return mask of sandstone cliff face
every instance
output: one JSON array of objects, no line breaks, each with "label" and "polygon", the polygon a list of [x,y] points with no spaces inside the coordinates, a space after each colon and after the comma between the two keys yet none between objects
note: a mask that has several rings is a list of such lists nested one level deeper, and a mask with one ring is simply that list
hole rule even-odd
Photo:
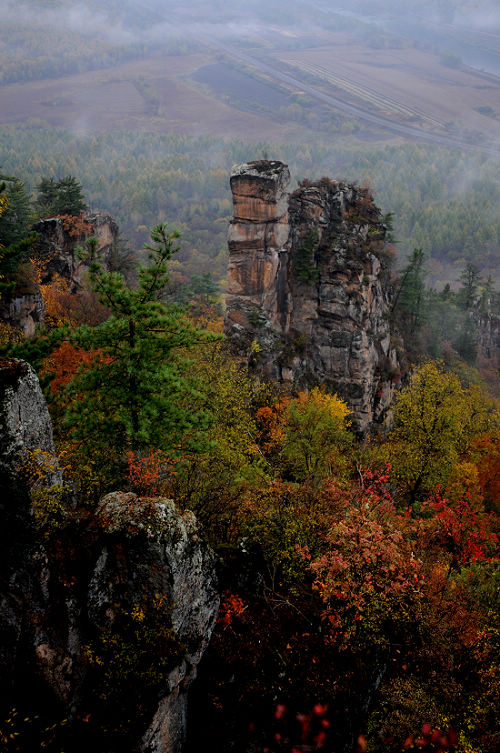
[{"label": "sandstone cliff face", "polygon": [[[81,286],[82,275],[87,265],[76,256],[75,247],[83,245],[90,236],[98,237],[98,250],[105,266],[111,250],[118,240],[119,233],[118,224],[107,214],[91,214],[83,218],[74,218],[74,227],[70,226],[65,218],[57,217],[40,221],[33,228],[39,235],[32,249],[32,257],[42,261],[41,282],[46,283],[51,281],[56,273],[68,282],[69,292],[77,292]],[[40,287],[36,279],[29,279],[18,285],[11,295],[5,294],[0,301],[0,320],[19,331],[26,337],[34,337],[37,327],[43,328],[45,320],[45,306]]]},{"label": "sandstone cliff face", "polygon": [[225,331],[234,348],[265,374],[276,380],[291,383],[300,390],[321,383],[348,401],[360,430],[365,431],[371,424],[384,422],[390,404],[399,367],[391,336],[389,319],[392,291],[384,248],[385,228],[369,194],[358,187],[325,179],[315,183],[306,183],[288,197],[286,192],[289,176],[288,168],[280,162],[261,161],[236,166],[231,173],[234,213],[229,232],[229,265]]},{"label": "sandstone cliff face", "polygon": [[97,214],[88,214],[83,219],[75,218],[73,224],[69,224],[64,218],[58,217],[42,220],[33,227],[39,236],[33,248],[33,255],[45,262],[42,274],[42,282],[49,282],[56,273],[70,282],[70,289],[77,290],[80,286],[82,273],[86,265],[75,255],[75,247],[84,244],[87,239],[92,236],[98,239],[98,250],[102,259],[105,264],[111,248],[117,242],[119,233],[118,225],[109,215]]},{"label": "sandstone cliff face", "polygon": [[[194,516],[189,512],[181,513],[170,499],[140,498],[131,493],[116,492],[103,498],[95,511],[80,510],[74,494],[68,493],[52,527],[40,523],[37,492],[59,489],[63,479],[56,469],[34,487],[18,470],[27,452],[40,449],[51,456],[54,452],[50,419],[35,373],[26,363],[12,359],[0,364],[0,652],[0,698],[1,714],[16,706],[29,714],[44,713],[68,720],[64,732],[64,748],[76,751],[92,749],[98,739],[107,744],[102,730],[124,722],[128,742],[110,742],[126,750],[138,750],[150,753],[180,753],[186,732],[187,691],[212,632],[219,607],[213,555],[200,536]],[[31,739],[25,749],[35,749]],[[92,722],[82,725],[81,718]]]}]

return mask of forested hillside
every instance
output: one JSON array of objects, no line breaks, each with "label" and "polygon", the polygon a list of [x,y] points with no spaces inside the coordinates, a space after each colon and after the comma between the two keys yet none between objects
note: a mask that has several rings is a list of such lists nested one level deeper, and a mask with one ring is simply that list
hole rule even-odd
[{"label": "forested hillside", "polygon": [[[5,229],[17,229],[15,214],[0,230],[1,300],[41,288],[48,315],[45,329],[28,341],[4,327],[2,370],[2,418],[17,421],[12,383],[22,356],[37,368],[50,406],[57,451],[36,449],[22,455],[21,466],[12,452],[0,469],[10,494],[2,509],[2,586],[15,596],[8,611],[4,642],[10,692],[0,714],[0,739],[7,753],[40,749],[53,753],[95,750],[131,753],[182,673],[191,638],[180,641],[170,628],[171,604],[160,597],[164,523],[157,510],[174,510],[193,531],[192,510],[215,554],[221,603],[214,634],[191,692],[186,750],[327,753],[424,751],[434,753],[490,753],[498,747],[498,470],[500,462],[500,416],[497,402],[487,394],[479,374],[448,351],[446,363],[426,360],[408,371],[394,403],[392,428],[384,435],[355,435],[349,404],[318,387],[300,393],[259,378],[251,363],[238,361],[219,338],[220,320],[209,295],[190,312],[160,299],[175,263],[177,236],[160,224],[151,230],[148,257],[132,277],[103,265],[92,237],[78,254],[88,270],[73,293],[62,275],[46,273],[51,260],[37,259],[26,233],[6,244]],[[422,257],[416,254],[404,274],[392,336],[404,322],[416,336],[422,321]],[[41,205],[52,196],[54,208],[81,209],[78,181],[70,177],[41,185]],[[468,278],[458,299],[442,298],[441,313],[460,305],[466,322],[476,297],[475,277]],[[0,213],[4,219],[21,184],[0,185]],[[80,238],[83,218],[63,215],[69,237]],[[116,562],[114,600],[102,575],[106,562]],[[38,608],[37,577],[51,585]],[[18,635],[22,635],[22,672],[17,671],[16,655]],[[365,188],[359,209],[374,208]],[[401,372],[385,375],[399,386]],[[178,562],[179,540],[169,544]],[[22,608],[36,619],[21,621]],[[124,579],[132,555],[137,563]],[[190,598],[185,584],[178,598]],[[59,681],[63,661],[65,682]]]},{"label": "forested hillside", "polygon": [[485,278],[499,275],[500,241],[500,183],[496,162],[481,154],[461,154],[457,151],[417,145],[358,147],[343,141],[330,145],[245,144],[239,141],[208,137],[197,139],[188,136],[116,132],[86,137],[55,129],[48,130],[34,124],[27,128],[4,127],[0,129],[1,168],[4,173],[17,175],[32,193],[43,177],[59,178],[69,174],[78,176],[90,207],[108,212],[118,220],[124,236],[136,247],[147,239],[146,228],[158,220],[171,222],[184,233],[180,258],[183,275],[210,273],[218,283],[224,278],[227,264],[226,239],[227,222],[232,210],[227,175],[232,164],[265,154],[287,162],[296,180],[305,176],[318,177],[327,174],[370,183],[383,213],[394,212],[394,234],[400,267],[415,247],[422,248],[428,260],[429,283],[441,287],[447,282],[454,284],[467,263],[474,263]]}]

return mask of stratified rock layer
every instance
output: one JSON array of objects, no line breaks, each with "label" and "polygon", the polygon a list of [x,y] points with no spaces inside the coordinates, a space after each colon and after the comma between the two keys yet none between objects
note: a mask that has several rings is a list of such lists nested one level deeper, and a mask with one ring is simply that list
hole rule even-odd
[{"label": "stratified rock layer", "polygon": [[399,369],[390,329],[391,287],[385,244],[386,229],[368,191],[357,187],[325,178],[316,183],[305,183],[289,196],[286,191],[290,176],[287,166],[280,162],[258,161],[233,167],[231,178],[234,212],[228,235],[229,252],[226,333],[235,350],[246,356],[251,364],[273,379],[291,383],[301,390],[320,383],[349,402],[360,432],[385,421]]}]

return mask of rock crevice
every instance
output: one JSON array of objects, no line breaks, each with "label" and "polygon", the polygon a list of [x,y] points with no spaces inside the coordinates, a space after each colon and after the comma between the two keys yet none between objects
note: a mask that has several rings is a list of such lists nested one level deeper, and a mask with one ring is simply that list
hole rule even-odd
[{"label": "rock crevice", "polygon": [[225,331],[233,347],[264,374],[275,380],[292,383],[297,389],[306,389],[316,384],[323,384],[349,402],[360,431],[385,422],[399,372],[398,360],[390,323],[392,291],[385,240],[386,231],[380,212],[366,189],[324,178],[315,183],[305,182],[290,195],[287,191],[291,173],[282,162],[261,160],[234,167],[231,174],[234,214],[228,233],[229,261]]}]

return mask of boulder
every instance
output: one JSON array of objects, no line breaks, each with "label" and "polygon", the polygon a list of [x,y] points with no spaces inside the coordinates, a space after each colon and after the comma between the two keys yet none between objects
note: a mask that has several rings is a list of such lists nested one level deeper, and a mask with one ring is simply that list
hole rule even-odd
[{"label": "boulder", "polygon": [[[26,362],[6,358],[0,365],[0,585],[0,697],[8,703],[0,711],[7,714],[12,705],[53,722],[54,716],[66,719],[64,730],[65,749],[83,750],[105,741],[109,729],[124,750],[139,750],[150,753],[180,753],[186,735],[187,693],[214,627],[219,605],[213,555],[201,536],[193,513],[179,510],[171,499],[142,497],[123,491],[106,495],[94,511],[79,507],[75,493],[66,489],[56,463],[34,483],[20,471],[30,452],[39,451],[49,460],[54,454],[51,421],[35,372]],[[54,526],[51,517],[53,500],[57,502]],[[40,504],[50,504],[40,517]]]}]

